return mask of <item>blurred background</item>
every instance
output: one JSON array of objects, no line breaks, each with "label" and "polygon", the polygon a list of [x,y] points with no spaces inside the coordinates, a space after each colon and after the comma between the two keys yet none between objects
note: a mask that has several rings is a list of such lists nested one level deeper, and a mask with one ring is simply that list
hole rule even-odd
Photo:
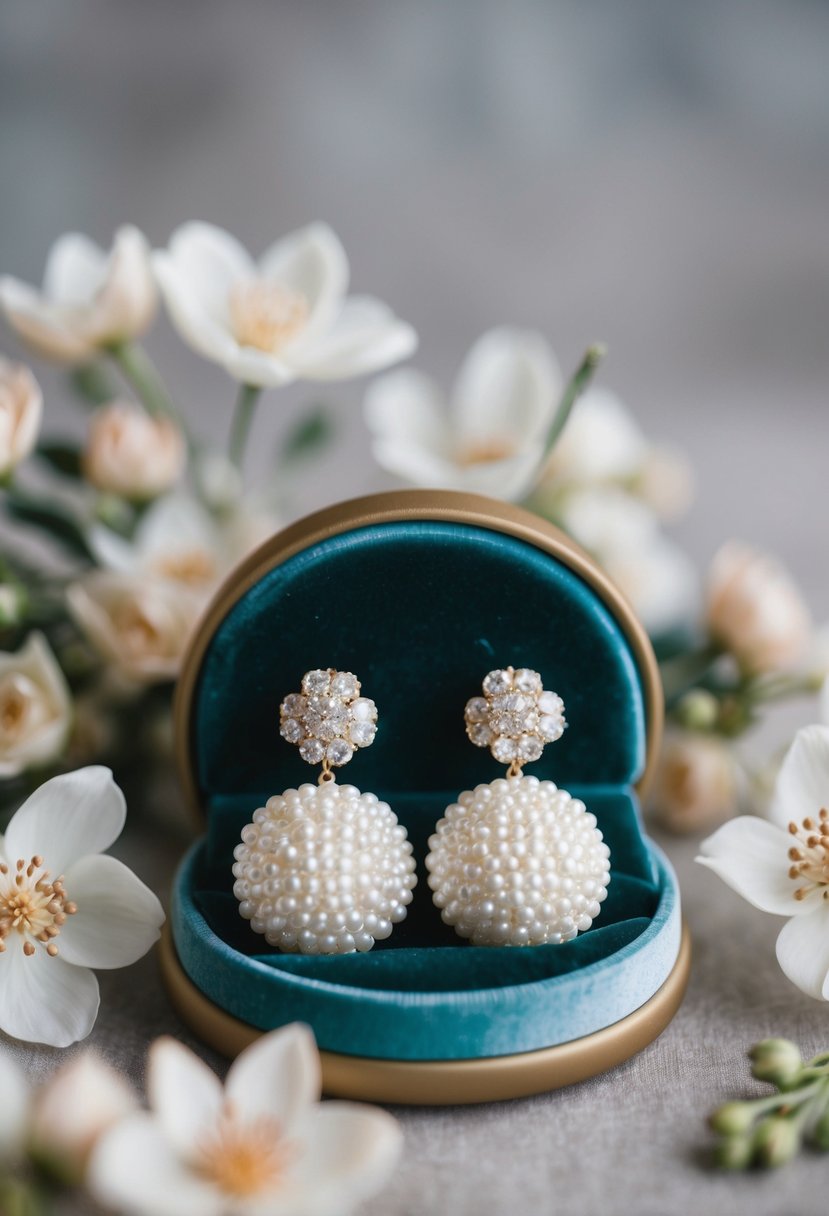
[{"label": "blurred background", "polygon": [[[200,218],[227,226],[257,253],[279,235],[318,217],[338,231],[351,257],[353,286],[387,300],[422,336],[415,362],[447,381],[480,331],[502,321],[536,327],[549,336],[565,369],[574,366],[588,341],[601,337],[611,349],[600,379],[623,397],[652,436],[684,446],[698,468],[698,499],[679,537],[701,564],[728,534],[777,550],[801,579],[818,617],[829,615],[826,514],[829,443],[829,5],[812,0],[699,0],[694,4],[453,0],[274,4],[237,1],[4,0],[0,13],[0,270],[39,283],[49,244],[62,231],[78,228],[106,246],[118,224],[130,219],[160,246],[183,219]],[[332,386],[341,440],[296,497],[298,510],[388,483],[370,461],[359,383]],[[220,439],[228,426],[235,385],[159,324],[149,343],[188,411]],[[309,397],[307,386],[267,395],[257,421],[263,436],[284,425],[295,403]],[[44,375],[53,430],[78,428],[58,376]],[[267,474],[267,445],[258,445],[259,473]],[[7,330],[0,346],[16,350]]]}]

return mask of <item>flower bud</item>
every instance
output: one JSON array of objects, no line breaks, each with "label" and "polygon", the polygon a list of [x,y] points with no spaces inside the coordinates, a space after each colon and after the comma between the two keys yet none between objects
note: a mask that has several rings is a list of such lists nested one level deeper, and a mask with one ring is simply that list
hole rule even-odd
[{"label": "flower bud", "polygon": [[800,1146],[800,1137],[797,1123],[782,1115],[768,1115],[758,1126],[754,1135],[754,1147],[755,1159],[759,1164],[768,1168],[774,1168],[787,1163],[797,1154]]},{"label": "flower bud", "polygon": [[93,416],[83,460],[84,475],[97,489],[136,501],[146,501],[170,489],[181,478],[186,460],[186,449],[180,430],[169,418],[151,417],[138,407],[126,402],[117,401],[103,408]]},{"label": "flower bud", "polygon": [[31,371],[25,366],[0,358],[0,479],[7,477],[33,450],[39,433],[43,407],[43,400],[40,388]]},{"label": "flower bud", "polygon": [[690,691],[683,696],[677,705],[676,714],[679,722],[689,730],[706,731],[711,730],[717,722],[719,710],[719,703],[716,697],[707,690],[697,688]]},{"label": "flower bud", "polygon": [[0,652],[0,780],[47,764],[63,753],[71,723],[71,696],[63,673],[45,638],[40,633],[33,633],[16,653]]},{"label": "flower bud", "polygon": [[754,1121],[755,1113],[751,1103],[743,1101],[729,1101],[713,1112],[709,1118],[709,1125],[713,1131],[728,1137],[741,1135],[749,1131]]},{"label": "flower bud", "polygon": [[720,1168],[728,1170],[740,1170],[745,1169],[751,1164],[754,1152],[754,1140],[750,1134],[726,1135],[714,1148],[714,1161]]},{"label": "flower bud", "polygon": [[823,1114],[819,1117],[810,1130],[809,1137],[810,1141],[814,1147],[820,1150],[825,1151],[829,1150],[829,1110],[824,1110]]},{"label": "flower bud", "polygon": [[135,1111],[138,1104],[134,1092],[126,1081],[92,1052],[84,1052],[62,1067],[37,1097],[31,1121],[31,1151],[43,1168],[59,1181],[76,1184],[82,1181],[89,1157],[100,1136],[118,1121]]},{"label": "flower bud", "polygon": [[792,1041],[779,1038],[772,1038],[756,1044],[749,1052],[749,1058],[752,1062],[752,1075],[757,1079],[785,1088],[799,1075],[803,1064],[800,1051]]},{"label": "flower bud", "polygon": [[717,736],[688,731],[672,731],[666,735],[658,765],[651,799],[654,815],[662,825],[677,833],[688,833],[704,830],[720,822],[736,810],[739,796],[738,767],[729,747]]},{"label": "flower bud", "polygon": [[13,582],[0,583],[0,629],[13,627],[19,624],[25,616],[28,605],[28,596],[23,586]]},{"label": "flower bud", "polygon": [[811,642],[812,628],[808,611],[799,590],[786,570],[773,558],[736,542],[730,542],[721,548],[712,562],[708,575],[707,625],[712,637],[735,657],[745,673],[756,674],[785,669],[795,664],[803,657]]}]

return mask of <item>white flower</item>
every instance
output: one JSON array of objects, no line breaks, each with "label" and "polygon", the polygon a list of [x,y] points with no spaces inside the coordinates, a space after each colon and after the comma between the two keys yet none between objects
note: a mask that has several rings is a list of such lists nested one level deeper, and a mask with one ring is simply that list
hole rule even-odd
[{"label": "white flower", "polygon": [[761,910],[790,918],[777,938],[777,958],[784,973],[798,988],[815,998],[829,1000],[829,727],[814,724],[799,731],[780,769],[768,820],[748,815],[727,822],[701,846],[702,855],[696,859],[713,870],[742,897]]},{"label": "white flower", "polygon": [[200,612],[204,598],[181,584],[165,579],[96,570],[70,586],[67,591],[69,609],[76,622],[97,650],[130,680],[143,684],[173,679]]},{"label": "white flower", "polygon": [[174,232],[167,251],[154,254],[155,269],[170,317],[184,340],[205,357],[219,363],[233,378],[252,386],[280,386],[298,379],[337,380],[372,372],[409,356],[416,347],[417,338],[411,327],[395,317],[385,305],[372,297],[346,297],[349,273],[347,257],[336,235],[324,224],[314,224],[273,244],[257,264],[233,236],[216,226],[189,222]]},{"label": "white flower", "polygon": [[186,446],[180,430],[170,418],[149,416],[142,408],[125,401],[116,401],[95,412],[91,420],[83,461],[84,476],[97,489],[137,501],[151,499],[168,490],[181,478],[186,462]]},{"label": "white flower", "polygon": [[663,743],[651,798],[655,815],[662,824],[676,832],[692,832],[711,827],[734,812],[739,798],[739,769],[732,752],[725,741],[717,736],[696,731],[673,730],[667,734]]},{"label": "white flower", "polygon": [[134,1091],[125,1079],[92,1051],[83,1051],[61,1068],[36,1096],[30,1121],[29,1144],[38,1161],[65,1182],[76,1184],[82,1181],[91,1152],[102,1135],[118,1122],[137,1110],[138,1102]]},{"label": "white flower", "polygon": [[7,1051],[0,1050],[0,1168],[6,1163],[14,1160],[20,1155],[27,1135],[29,1114],[31,1103],[30,1092],[24,1074]]},{"label": "white flower", "polygon": [[418,485],[479,492],[506,499],[518,499],[527,493],[541,466],[545,440],[563,389],[559,368],[546,340],[538,333],[502,328],[486,332],[467,353],[447,404],[439,387],[419,371],[405,369],[380,378],[371,385],[365,399],[365,419],[374,437],[373,454],[382,467]]},{"label": "white flower", "polygon": [[144,332],[153,319],[158,299],[145,237],[132,225],[118,229],[111,250],[104,251],[86,237],[75,233],[64,234],[53,246],[48,257],[42,292],[12,277],[0,278],[0,304],[12,329],[37,353],[60,362],[77,363],[91,359],[103,348],[135,337]]},{"label": "white flower", "polygon": [[797,587],[784,567],[772,557],[733,540],[723,546],[715,556],[709,569],[706,619],[711,636],[731,653],[746,672],[756,674],[792,667],[806,654],[812,641],[812,626],[808,610]]},{"label": "white flower", "polygon": [[657,520],[644,504],[619,489],[607,488],[586,488],[568,495],[560,506],[559,523],[572,537],[592,553],[595,558],[630,601],[640,619],[650,633],[657,636],[687,623],[695,614],[699,593],[697,571],[691,559],[659,529]]},{"label": "white flower", "polygon": [[318,1056],[309,1030],[296,1024],[266,1035],[245,1050],[231,1067],[224,1089],[218,1079],[195,1055],[171,1039],[159,1039],[150,1050],[148,1090],[151,1111],[128,1119],[103,1137],[91,1159],[89,1185],[100,1203],[141,1216],[342,1216],[384,1186],[399,1159],[402,1138],[397,1123],[383,1111],[348,1102],[319,1102],[320,1080]]},{"label": "white flower", "polygon": [[10,820],[0,852],[0,1030],[15,1038],[63,1048],[87,1036],[93,1027],[99,1004],[98,983],[90,968],[119,968],[138,960],[157,939],[164,916],[158,899],[127,867],[112,857],[98,855],[118,838],[125,822],[125,800],[107,768],[89,767],[51,779],[36,790]]},{"label": "white flower", "polygon": [[60,755],[65,747],[71,726],[72,715],[71,696],[63,673],[45,638],[39,633],[32,633],[17,653],[0,652],[0,779],[14,776],[25,770],[45,765]]},{"label": "white flower", "polygon": [[41,390],[31,371],[24,365],[0,357],[0,479],[8,475],[32,452],[38,437],[43,409],[43,399]]},{"label": "white flower", "polygon": [[210,595],[226,572],[257,543],[276,530],[276,520],[253,515],[246,500],[242,499],[224,511],[218,518],[205,509],[193,495],[180,491],[158,500],[141,517],[130,542],[103,525],[96,525],[90,530],[89,542],[96,559],[104,568],[124,574],[140,575],[164,579],[190,589],[204,598]]}]

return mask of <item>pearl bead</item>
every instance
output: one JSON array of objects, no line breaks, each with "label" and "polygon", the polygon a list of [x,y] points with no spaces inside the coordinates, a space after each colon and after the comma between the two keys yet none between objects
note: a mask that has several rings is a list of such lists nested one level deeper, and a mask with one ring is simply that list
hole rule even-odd
[{"label": "pearl bead", "polygon": [[405,917],[416,879],[412,847],[390,807],[372,794],[362,794],[355,786],[331,783],[321,786],[307,784],[269,799],[266,808],[259,808],[242,832],[242,843],[234,849],[233,892],[239,902],[240,915],[273,946],[286,952],[309,954],[335,954],[367,951],[391,934],[393,926]]},{"label": "pearl bead", "polygon": [[[610,852],[585,804],[549,782],[528,776],[502,778],[460,795],[457,803],[449,807],[430,838],[426,866],[435,905],[442,910],[442,920],[476,945],[521,945],[565,942],[588,929],[599,912],[610,880]],[[525,842],[532,836],[537,856],[531,856]],[[476,865],[470,868],[468,856],[474,856]]]}]

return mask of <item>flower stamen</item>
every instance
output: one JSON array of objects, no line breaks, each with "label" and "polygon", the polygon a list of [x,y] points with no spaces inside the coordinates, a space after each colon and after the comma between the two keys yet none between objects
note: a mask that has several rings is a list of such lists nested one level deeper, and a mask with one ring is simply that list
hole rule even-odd
[{"label": "flower stamen", "polygon": [[200,1173],[226,1194],[238,1199],[250,1198],[274,1189],[282,1182],[286,1169],[296,1155],[297,1146],[285,1139],[281,1125],[277,1119],[263,1116],[244,1124],[237,1118],[232,1103],[226,1101],[216,1126],[203,1140],[198,1150],[198,1168]]},{"label": "flower stamen", "polygon": [[62,876],[52,881],[41,856],[37,853],[28,860],[18,858],[13,867],[0,861],[0,953],[4,953],[14,933],[21,939],[22,950],[26,957],[33,957],[38,944],[44,946],[48,955],[52,957],[58,956],[58,948],[53,939],[57,938],[67,917],[77,912],[77,905],[68,899]]},{"label": "flower stamen", "polygon": [[230,292],[229,305],[231,328],[240,345],[251,347],[267,353],[274,353],[283,347],[303,329],[309,317],[309,307],[305,296],[276,283],[259,280],[234,284]]},{"label": "flower stamen", "polygon": [[794,898],[800,902],[817,891],[824,900],[829,900],[829,809],[821,808],[817,824],[812,817],[806,817],[800,826],[792,820],[788,826],[788,831],[798,842],[788,850],[788,857],[792,863],[788,872],[790,878],[801,884],[794,892]]}]

